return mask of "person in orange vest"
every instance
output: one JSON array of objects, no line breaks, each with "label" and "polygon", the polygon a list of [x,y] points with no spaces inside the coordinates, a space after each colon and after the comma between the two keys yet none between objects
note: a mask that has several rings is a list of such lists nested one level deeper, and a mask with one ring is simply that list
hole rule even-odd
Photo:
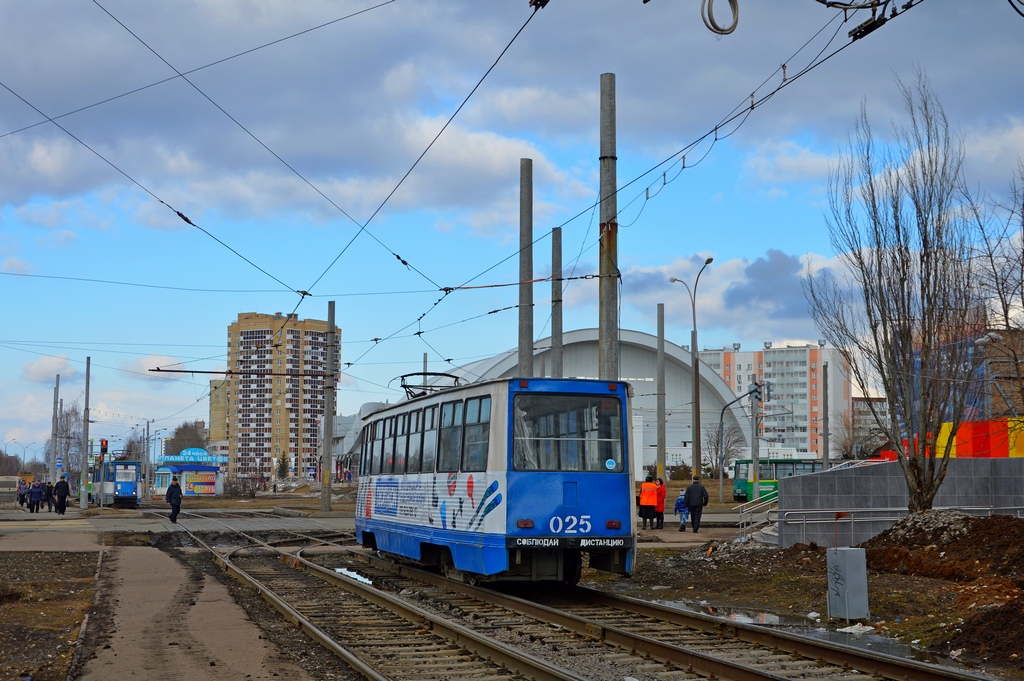
[{"label": "person in orange vest", "polygon": [[647,476],[646,480],[641,486],[639,505],[640,507],[640,515],[643,522],[643,529],[647,529],[648,520],[651,524],[651,529],[655,528],[655,509],[657,501],[657,487],[651,476]]}]

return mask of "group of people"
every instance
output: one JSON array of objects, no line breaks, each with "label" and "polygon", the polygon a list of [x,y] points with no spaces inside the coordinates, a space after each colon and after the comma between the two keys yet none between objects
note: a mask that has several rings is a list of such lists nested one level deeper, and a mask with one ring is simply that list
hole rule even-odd
[{"label": "group of people", "polygon": [[19,506],[27,506],[30,513],[41,512],[44,504],[48,512],[55,512],[59,515],[65,515],[68,499],[71,493],[69,484],[66,475],[61,475],[57,483],[36,481],[29,485],[23,480],[19,480],[17,488]]},{"label": "group of people", "polygon": [[[650,522],[650,529],[663,529],[665,504],[667,490],[662,478],[655,479],[649,475],[641,486],[638,502],[640,516],[642,521],[642,529],[647,529]],[[685,531],[687,518],[691,520],[694,534],[698,532],[703,508],[709,504],[709,496],[698,475],[694,475],[691,484],[681,491],[674,507],[674,513],[680,517],[679,532]]]}]

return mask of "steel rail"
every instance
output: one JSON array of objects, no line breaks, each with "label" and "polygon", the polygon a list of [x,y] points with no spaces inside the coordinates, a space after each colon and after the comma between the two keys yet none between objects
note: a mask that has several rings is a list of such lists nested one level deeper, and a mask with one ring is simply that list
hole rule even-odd
[{"label": "steel rail", "polygon": [[[716,635],[723,636],[824,663],[857,669],[895,681],[992,681],[988,677],[881,653],[865,651],[860,649],[749,624],[739,623],[700,613],[693,613],[583,587],[576,586],[567,591],[570,596],[575,590],[588,605],[599,605]],[[766,678],[759,670],[756,677],[746,676],[748,668],[721,660],[709,655],[652,639],[629,631],[524,599],[456,581],[409,566],[398,564],[350,547],[341,547],[359,556],[370,565],[454,591],[479,600],[500,605],[521,614],[553,623],[584,636],[589,636],[675,664],[690,666],[699,673],[739,679]]]},{"label": "steel rail", "polygon": [[[537,681],[588,681],[585,677],[555,666],[543,660],[428,612],[391,595],[346,576],[328,570],[233,528],[222,522],[214,521],[280,555],[293,568],[304,568],[313,570],[318,578],[333,582],[359,597],[377,605],[405,620],[426,625],[431,632],[497,665],[508,668]],[[340,644],[296,610],[287,601],[232,562],[230,558],[239,550],[252,550],[252,546],[235,548],[225,554],[216,551],[187,528],[181,527],[197,542],[210,552],[226,571],[254,588],[289,620],[301,628],[316,641],[374,681],[389,681],[356,655]]]}]

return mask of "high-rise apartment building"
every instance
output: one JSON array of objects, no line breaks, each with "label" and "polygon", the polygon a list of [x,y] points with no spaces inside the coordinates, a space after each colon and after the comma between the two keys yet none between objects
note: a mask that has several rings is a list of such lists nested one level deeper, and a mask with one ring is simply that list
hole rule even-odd
[{"label": "high-rise apartment building", "polygon": [[227,393],[229,389],[229,381],[225,379],[210,380],[209,409],[210,413],[209,442],[216,442],[227,440]]},{"label": "high-rise apartment building", "polygon": [[[287,457],[292,474],[304,476],[317,465],[319,439],[318,422],[324,416],[327,322],[319,320],[300,320],[295,315],[243,313],[228,328],[228,366],[231,372],[227,379],[225,424],[230,458],[229,475],[237,477],[270,478],[276,458]],[[340,331],[336,330],[340,348]]]},{"label": "high-rise apartment building", "polygon": [[759,430],[762,450],[767,445],[795,448],[799,452],[811,452],[821,459],[824,446],[824,416],[825,376],[824,364],[828,362],[829,440],[830,459],[841,458],[844,438],[851,428],[852,410],[852,393],[845,361],[836,349],[816,345],[776,345],[768,341],[763,350],[741,351],[738,343],[731,348],[701,350],[700,357],[703,364],[721,376],[737,396],[744,395],[755,381],[771,382],[771,400],[762,404],[763,416]]}]

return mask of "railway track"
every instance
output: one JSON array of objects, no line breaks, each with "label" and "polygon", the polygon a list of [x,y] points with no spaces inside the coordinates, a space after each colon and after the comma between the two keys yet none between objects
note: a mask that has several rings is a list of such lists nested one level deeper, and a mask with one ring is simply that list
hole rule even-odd
[{"label": "railway track", "polygon": [[296,533],[290,543],[305,542],[291,551],[246,536],[251,546],[214,555],[235,576],[251,584],[284,615],[369,678],[622,679],[627,676],[655,679],[836,679],[843,681],[919,680],[924,681],[975,681],[986,678],[957,670],[856,649],[695,613],[688,613],[584,588],[532,589],[530,600],[452,581],[438,575],[388,561],[329,540]]}]

